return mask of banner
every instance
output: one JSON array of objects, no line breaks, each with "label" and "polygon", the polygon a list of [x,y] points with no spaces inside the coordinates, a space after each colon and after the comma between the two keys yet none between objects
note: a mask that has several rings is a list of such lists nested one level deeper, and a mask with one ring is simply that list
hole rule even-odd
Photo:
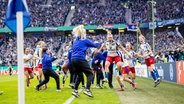
[{"label": "banner", "polygon": [[[155,66],[156,70],[157,69],[160,76],[162,80],[164,80],[172,82],[177,82],[176,79],[176,63],[175,62],[171,62],[169,63],[156,63]],[[148,74],[150,78],[152,78],[150,72]]]},{"label": "banner", "polygon": [[[0,70],[0,75],[9,75],[10,73],[10,71],[8,70]],[[18,70],[12,70],[11,74],[12,72],[12,75],[17,74],[18,74]]]},{"label": "banner", "polygon": [[137,31],[137,24],[127,24],[127,30],[130,31]]},{"label": "banner", "polygon": [[145,65],[141,65],[139,66],[135,66],[136,76],[145,77],[147,78],[148,77],[148,73],[147,66]]},{"label": "banner", "polygon": [[149,22],[149,29],[153,29],[154,27],[154,30],[157,26],[157,23],[155,21],[154,24],[151,22]]},{"label": "banner", "polygon": [[176,64],[176,69],[177,79],[177,83],[180,84],[184,84],[184,61],[177,61]]}]

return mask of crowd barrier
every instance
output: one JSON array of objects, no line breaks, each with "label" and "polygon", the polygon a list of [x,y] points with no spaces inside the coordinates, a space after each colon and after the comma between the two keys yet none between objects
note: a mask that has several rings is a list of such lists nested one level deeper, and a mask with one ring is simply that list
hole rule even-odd
[{"label": "crowd barrier", "polygon": [[[162,80],[168,81],[170,82],[174,82],[180,84],[184,84],[184,61],[175,61],[177,62],[161,63],[157,63],[155,64],[155,68],[157,69]],[[135,66],[136,72],[136,76],[144,77],[147,78],[151,78],[151,75],[146,65],[138,65],[140,66]],[[8,75],[9,73],[9,67],[7,66],[0,66],[0,75]],[[13,69],[12,74],[16,74],[18,73],[17,66],[13,66]],[[52,67],[55,71],[56,70],[56,66],[55,65]]]},{"label": "crowd barrier", "polygon": [[[7,66],[0,66],[0,75],[9,75],[9,67]],[[12,66],[13,70],[12,69],[12,74],[18,74],[18,69],[17,71],[18,67],[16,66]],[[53,70],[56,70],[56,66],[54,64],[52,67]]]},{"label": "crowd barrier", "polygon": [[[157,69],[160,76],[162,80],[168,81],[170,82],[174,82],[180,84],[184,84],[184,61],[175,61],[177,62],[161,63],[157,63],[155,64],[155,68]],[[136,75],[142,77],[148,78],[152,78],[150,73],[146,66],[147,65],[142,65],[138,66],[135,66],[136,71]]]}]

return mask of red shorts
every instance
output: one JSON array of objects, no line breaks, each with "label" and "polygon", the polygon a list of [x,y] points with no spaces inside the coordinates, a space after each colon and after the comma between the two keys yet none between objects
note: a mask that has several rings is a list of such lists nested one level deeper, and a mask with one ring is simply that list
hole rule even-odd
[{"label": "red shorts", "polygon": [[27,71],[28,71],[29,74],[33,73],[32,68],[24,68],[24,72]]},{"label": "red shorts", "polygon": [[125,74],[129,74],[130,70],[129,66],[124,67],[122,69],[122,73]]},{"label": "red shorts", "polygon": [[39,64],[35,67],[37,68],[41,68],[42,70],[42,64]]},{"label": "red shorts", "polygon": [[154,64],[154,57],[152,57],[145,59],[145,61],[147,66],[152,66],[150,65]]},{"label": "red shorts", "polygon": [[64,64],[62,67],[64,71],[68,71],[68,64]]},{"label": "red shorts", "polygon": [[114,60],[116,63],[121,62],[121,57],[120,56],[116,56],[112,57],[111,56],[107,56],[106,61],[110,62],[112,64]]},{"label": "red shorts", "polygon": [[130,71],[133,73],[135,73],[135,68],[134,67],[130,67]]}]

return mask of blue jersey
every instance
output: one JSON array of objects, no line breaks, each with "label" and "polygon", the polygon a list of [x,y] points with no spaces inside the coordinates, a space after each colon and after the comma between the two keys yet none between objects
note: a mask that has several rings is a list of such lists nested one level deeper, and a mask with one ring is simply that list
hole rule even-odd
[{"label": "blue jersey", "polygon": [[92,63],[93,63],[98,60],[98,64],[97,62],[98,66],[101,62],[101,61],[105,61],[107,59],[101,54],[103,53],[96,53],[95,57],[92,59]]},{"label": "blue jersey", "polygon": [[50,57],[48,53],[45,52],[42,57],[42,64],[43,70],[48,69],[52,69],[52,62],[57,59],[53,57]]},{"label": "blue jersey", "polygon": [[96,48],[100,46],[102,44],[100,43],[93,43],[91,40],[87,39],[76,39],[73,44],[72,48],[73,52],[72,51],[71,59],[78,59],[85,60],[86,56],[86,50],[90,47],[95,47]]}]

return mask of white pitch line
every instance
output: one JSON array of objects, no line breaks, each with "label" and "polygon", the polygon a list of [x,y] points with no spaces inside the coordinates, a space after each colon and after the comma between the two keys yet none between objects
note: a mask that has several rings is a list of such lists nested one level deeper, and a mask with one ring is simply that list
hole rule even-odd
[{"label": "white pitch line", "polygon": [[[72,96],[68,99],[66,99],[68,100],[63,103],[65,104],[70,104],[75,98],[76,97]],[[79,94],[82,90],[82,88],[78,90],[80,92],[78,92]]]}]

